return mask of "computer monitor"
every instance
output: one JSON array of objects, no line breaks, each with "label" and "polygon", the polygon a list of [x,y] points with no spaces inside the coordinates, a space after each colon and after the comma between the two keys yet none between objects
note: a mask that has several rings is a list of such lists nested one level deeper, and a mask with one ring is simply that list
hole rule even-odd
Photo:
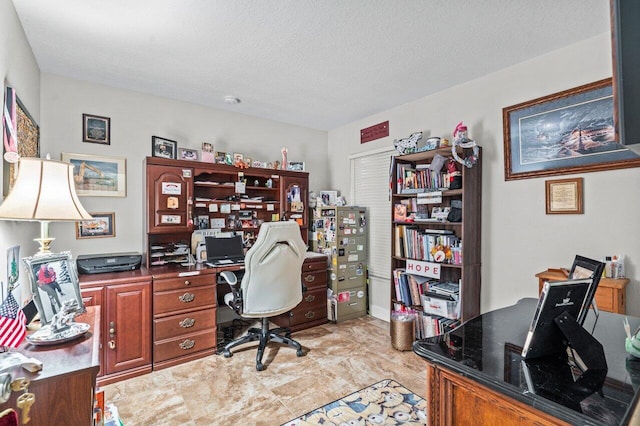
[{"label": "computer monitor", "polygon": [[231,237],[223,237],[205,236],[205,242],[207,253],[207,263],[237,263],[244,260],[244,250],[242,238],[239,234]]}]

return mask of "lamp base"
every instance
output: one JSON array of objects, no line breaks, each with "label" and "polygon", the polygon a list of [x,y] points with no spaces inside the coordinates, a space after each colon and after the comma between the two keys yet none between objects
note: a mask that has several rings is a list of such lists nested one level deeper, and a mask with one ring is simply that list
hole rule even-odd
[{"label": "lamp base", "polygon": [[40,246],[38,253],[36,253],[36,256],[51,254],[51,250],[50,248],[51,244],[55,239],[56,238],[52,238],[48,237],[50,238],[37,238],[33,240],[37,242],[38,242]]}]

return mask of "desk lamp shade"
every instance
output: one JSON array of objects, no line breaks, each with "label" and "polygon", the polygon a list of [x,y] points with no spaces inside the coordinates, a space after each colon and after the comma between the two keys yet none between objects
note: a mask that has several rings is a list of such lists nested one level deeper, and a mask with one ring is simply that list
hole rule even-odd
[{"label": "desk lamp shade", "polygon": [[18,173],[12,189],[0,207],[0,219],[24,221],[39,221],[41,225],[41,237],[35,240],[41,245],[39,254],[50,253],[49,247],[52,240],[48,234],[48,225],[50,221],[78,221],[92,219],[91,215],[86,211],[80,202],[75,190],[73,171],[73,165],[64,162],[35,158],[20,158],[18,166]]}]

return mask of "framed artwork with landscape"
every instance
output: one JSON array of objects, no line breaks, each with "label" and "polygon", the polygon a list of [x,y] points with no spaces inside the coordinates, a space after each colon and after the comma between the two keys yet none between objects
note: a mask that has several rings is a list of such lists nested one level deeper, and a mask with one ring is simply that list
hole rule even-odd
[{"label": "framed artwork with landscape", "polygon": [[640,157],[627,148],[617,140],[615,126],[612,80],[609,78],[504,108],[503,109],[504,151],[505,161],[505,180],[509,180],[607,170],[640,166]]},{"label": "framed artwork with landscape", "polygon": [[114,211],[109,213],[90,213],[93,219],[76,222],[76,239],[111,237],[115,237],[115,215]]},{"label": "framed artwork with landscape", "polygon": [[73,172],[77,196],[86,196],[126,197],[126,159],[121,157],[116,157],[98,156],[85,154],[67,153],[62,153],[61,156],[62,161],[70,163],[74,166]]}]

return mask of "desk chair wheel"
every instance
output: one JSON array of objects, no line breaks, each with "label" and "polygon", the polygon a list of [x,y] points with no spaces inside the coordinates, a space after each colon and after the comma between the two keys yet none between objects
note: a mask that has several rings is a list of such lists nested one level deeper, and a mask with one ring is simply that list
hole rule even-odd
[{"label": "desk chair wheel", "polygon": [[304,351],[302,349],[298,349],[296,352],[297,357],[301,357],[305,355]]},{"label": "desk chair wheel", "polygon": [[256,365],[256,370],[258,371],[262,371],[266,368],[264,366],[261,362],[257,362]]},{"label": "desk chair wheel", "polygon": [[225,349],[224,351],[223,349],[223,355],[225,358],[229,358],[233,356],[233,355],[230,350]]}]

